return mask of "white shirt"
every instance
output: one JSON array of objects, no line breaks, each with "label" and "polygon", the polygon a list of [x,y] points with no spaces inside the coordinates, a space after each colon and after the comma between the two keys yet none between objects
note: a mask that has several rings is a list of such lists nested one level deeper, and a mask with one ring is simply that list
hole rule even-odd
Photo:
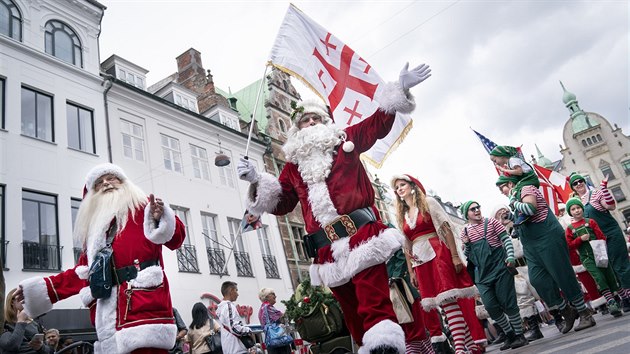
[{"label": "white shirt", "polygon": [[222,326],[221,337],[222,350],[224,354],[244,354],[249,352],[242,343],[235,335],[250,333],[251,329],[243,325],[242,320],[236,309],[236,306],[231,301],[223,300],[218,306],[216,311],[220,322]]}]

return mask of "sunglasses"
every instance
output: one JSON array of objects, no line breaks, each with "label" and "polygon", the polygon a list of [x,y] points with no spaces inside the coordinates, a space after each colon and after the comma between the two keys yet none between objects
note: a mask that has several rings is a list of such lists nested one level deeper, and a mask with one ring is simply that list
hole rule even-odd
[{"label": "sunglasses", "polygon": [[573,181],[572,186],[576,186],[585,182],[584,180],[578,180],[574,182]]},{"label": "sunglasses", "polygon": [[476,212],[480,210],[480,206],[474,206],[476,207],[471,207],[469,210],[473,212]]}]

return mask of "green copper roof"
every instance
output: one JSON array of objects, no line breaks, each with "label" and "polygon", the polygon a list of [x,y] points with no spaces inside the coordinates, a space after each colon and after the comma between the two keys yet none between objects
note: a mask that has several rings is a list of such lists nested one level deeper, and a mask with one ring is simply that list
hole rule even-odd
[{"label": "green copper roof", "polygon": [[[237,98],[236,107],[241,116],[241,119],[246,122],[249,122],[256,101],[256,97],[262,79],[259,79],[242,89],[231,94],[227,93],[216,87],[217,92],[228,98],[232,97]],[[267,85],[267,80],[265,80],[258,106],[256,110],[255,118],[260,132],[265,132],[268,121],[266,111],[264,104],[269,96],[269,91]]]},{"label": "green copper roof", "polygon": [[594,118],[590,118],[579,106],[576,97],[576,95],[566,90],[566,89],[561,81],[560,83],[564,92],[563,95],[563,101],[570,112],[571,122],[574,135],[590,128],[599,124]]},{"label": "green copper roof", "polygon": [[551,169],[553,166],[553,162],[549,159],[544,156],[541,152],[536,144],[535,145],[538,156],[537,161],[538,165],[543,167]]}]

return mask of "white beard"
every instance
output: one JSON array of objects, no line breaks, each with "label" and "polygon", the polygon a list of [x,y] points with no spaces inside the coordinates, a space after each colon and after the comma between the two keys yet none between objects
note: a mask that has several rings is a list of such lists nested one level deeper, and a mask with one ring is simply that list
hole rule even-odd
[{"label": "white beard", "polygon": [[[147,196],[134,184],[127,180],[119,185],[117,189],[106,193],[90,190],[83,200],[77,214],[73,235],[75,240],[75,245],[82,245],[83,249],[87,249],[87,244],[94,244],[88,240],[94,236],[100,238],[108,228],[114,217],[116,218],[116,222],[117,232],[120,232],[125,226],[128,220],[128,213],[147,203]],[[98,244],[105,243],[105,239],[96,243]]]},{"label": "white beard", "polygon": [[332,125],[317,124],[300,130],[294,126],[289,130],[287,141],[283,147],[284,152],[287,160],[297,165],[300,173],[305,183],[311,183],[322,182],[327,178],[330,173],[335,149],[342,141],[346,137],[346,133],[342,130]]}]

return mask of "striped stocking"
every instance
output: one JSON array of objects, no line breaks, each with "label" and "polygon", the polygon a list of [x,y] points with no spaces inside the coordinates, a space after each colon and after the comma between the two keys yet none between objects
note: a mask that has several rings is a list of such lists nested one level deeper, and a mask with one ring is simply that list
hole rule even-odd
[{"label": "striped stocking", "polygon": [[423,340],[419,340],[413,341],[406,343],[406,349],[405,354],[435,354],[434,350],[432,346],[430,338]]},{"label": "striped stocking", "polygon": [[[456,354],[465,353],[466,351],[467,337],[470,338],[470,334],[460,308],[456,301],[453,301],[442,305],[446,315],[448,325],[454,340]],[[472,339],[469,340],[474,344]]]}]

